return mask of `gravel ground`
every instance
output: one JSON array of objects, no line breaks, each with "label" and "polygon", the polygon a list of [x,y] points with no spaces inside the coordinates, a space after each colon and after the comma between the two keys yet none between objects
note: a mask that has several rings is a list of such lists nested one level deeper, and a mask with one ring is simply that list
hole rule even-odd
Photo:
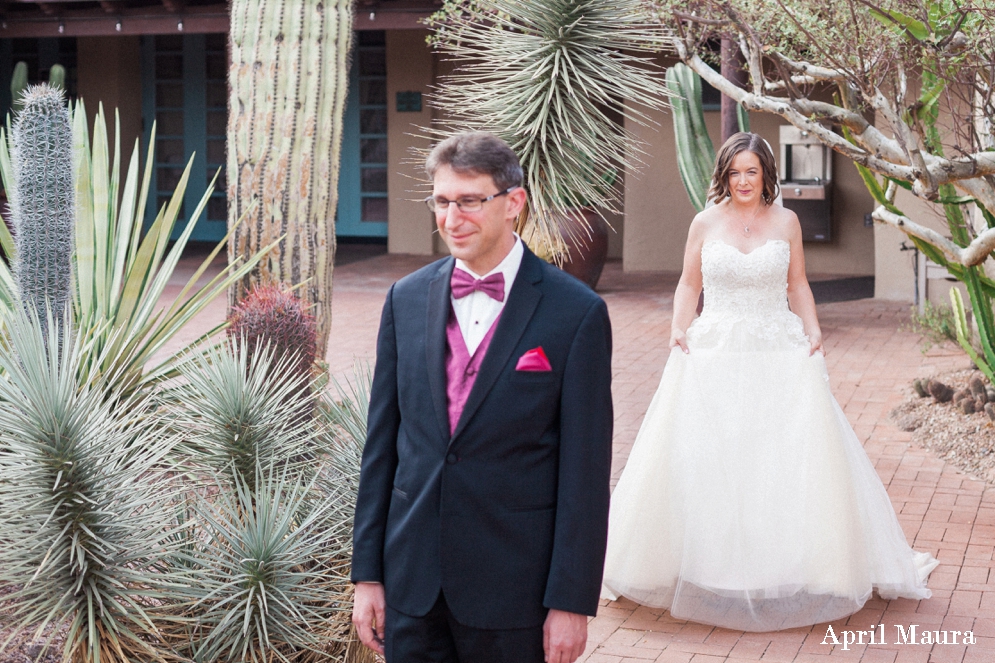
[{"label": "gravel ground", "polygon": [[35,640],[33,632],[22,633],[7,644],[3,644],[10,635],[10,630],[7,626],[6,612],[0,607],[0,663],[58,663],[61,659],[61,649],[65,640],[57,635],[45,656],[41,656],[41,651],[44,638],[51,632],[51,628],[47,629],[42,638]]},{"label": "gravel ground", "polygon": [[[933,451],[939,457],[975,477],[990,483],[995,483],[995,425],[985,413],[965,414],[951,402],[939,403],[930,397],[919,397],[910,384],[908,398],[889,414],[901,430],[912,431],[912,442]],[[961,370],[930,376],[958,390],[967,387],[971,378],[982,374],[973,370]]]}]

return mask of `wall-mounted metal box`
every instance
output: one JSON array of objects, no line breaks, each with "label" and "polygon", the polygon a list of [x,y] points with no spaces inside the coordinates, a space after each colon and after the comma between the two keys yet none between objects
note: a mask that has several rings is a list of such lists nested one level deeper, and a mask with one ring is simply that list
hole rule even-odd
[{"label": "wall-mounted metal box", "polygon": [[832,152],[808,132],[789,125],[780,126],[780,158],[778,166],[782,199],[785,208],[790,209],[797,214],[802,228],[803,241],[831,242],[831,204]]}]

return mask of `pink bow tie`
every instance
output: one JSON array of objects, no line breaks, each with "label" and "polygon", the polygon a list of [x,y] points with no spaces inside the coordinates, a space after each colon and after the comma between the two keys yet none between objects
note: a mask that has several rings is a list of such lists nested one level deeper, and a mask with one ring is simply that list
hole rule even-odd
[{"label": "pink bow tie", "polygon": [[456,268],[453,272],[451,279],[451,289],[453,296],[458,300],[478,291],[485,293],[496,301],[503,302],[505,296],[504,277],[502,273],[493,274],[482,279],[476,279],[466,271]]}]

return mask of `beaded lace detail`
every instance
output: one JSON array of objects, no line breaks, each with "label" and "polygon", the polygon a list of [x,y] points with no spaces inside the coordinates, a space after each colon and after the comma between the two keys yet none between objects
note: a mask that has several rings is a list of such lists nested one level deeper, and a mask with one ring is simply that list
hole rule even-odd
[{"label": "beaded lace detail", "polygon": [[746,335],[766,342],[760,347],[773,350],[785,347],[804,347],[809,343],[800,318],[789,310],[787,299],[787,277],[790,260],[790,246],[785,240],[769,240],[763,245],[745,254],[732,245],[716,240],[709,240],[703,246],[701,252],[701,265],[704,294],[703,312],[691,325],[687,333],[689,343],[701,347],[730,347]]}]

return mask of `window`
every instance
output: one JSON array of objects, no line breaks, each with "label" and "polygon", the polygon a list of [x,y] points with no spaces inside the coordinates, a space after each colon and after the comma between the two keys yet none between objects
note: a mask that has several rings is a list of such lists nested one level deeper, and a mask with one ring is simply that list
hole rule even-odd
[{"label": "window", "polygon": [[339,239],[348,238],[365,241],[386,239],[388,232],[388,113],[386,55],[386,33],[382,31],[359,31],[354,34],[355,51],[349,74],[349,88],[343,124],[336,218],[336,235]]},{"label": "window", "polygon": [[359,89],[360,192],[361,202],[360,221],[365,222],[386,222],[388,218],[387,175],[387,93],[385,31],[363,31],[358,33],[357,46]]},{"label": "window", "polygon": [[221,169],[215,189],[191,236],[191,240],[217,242],[227,232],[226,184],[227,82],[227,34],[198,34],[194,35],[147,35],[142,38],[143,78],[143,111],[146,142],[150,134],[153,120],[156,124],[156,150],[150,199],[146,211],[146,224],[150,224],[160,210],[170,199],[191,156],[196,153],[182,206],[173,236],[177,237],[184,229],[188,214],[193,212],[214,176]]}]

